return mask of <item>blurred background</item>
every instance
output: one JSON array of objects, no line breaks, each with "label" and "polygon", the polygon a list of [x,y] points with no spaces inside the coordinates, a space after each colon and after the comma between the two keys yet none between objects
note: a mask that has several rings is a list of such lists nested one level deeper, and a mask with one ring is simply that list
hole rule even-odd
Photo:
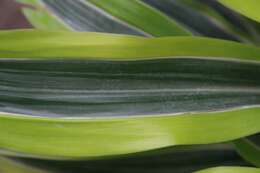
[{"label": "blurred background", "polygon": [[15,0],[0,0],[0,28],[1,30],[6,29],[25,28],[30,28],[31,26],[23,15],[21,11],[21,5],[15,2]]}]

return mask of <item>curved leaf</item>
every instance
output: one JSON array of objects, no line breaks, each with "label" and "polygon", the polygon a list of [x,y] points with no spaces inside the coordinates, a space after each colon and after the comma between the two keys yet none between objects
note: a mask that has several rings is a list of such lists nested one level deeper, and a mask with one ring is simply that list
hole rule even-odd
[{"label": "curved leaf", "polygon": [[244,167],[217,167],[215,168],[211,168],[204,170],[196,172],[197,173],[260,173],[260,169],[256,168]]},{"label": "curved leaf", "polygon": [[5,154],[14,155],[20,154],[32,157],[64,158],[84,158],[117,155],[139,152],[154,149],[176,145],[205,144],[222,142],[236,139],[260,132],[259,122],[260,124],[260,108],[250,108],[246,109],[223,112],[190,114],[188,113],[181,116],[140,117],[109,119],[102,118],[98,119],[65,119],[49,118],[31,117],[5,113],[1,113],[0,120],[0,147],[6,151]]},{"label": "curved leaf", "polygon": [[196,37],[175,37],[153,38],[146,38],[140,37],[92,33],[60,32],[36,31],[32,31],[5,31],[0,33],[1,38],[0,49],[0,58],[13,58],[52,59],[84,59],[107,60],[131,60],[154,59],[169,57],[192,57],[209,58],[211,57],[220,58],[248,60],[259,60],[260,56],[260,48],[255,47],[234,42],[215,39],[211,39]]},{"label": "curved leaf", "polygon": [[75,173],[75,169],[79,173],[108,173],[106,172],[120,173],[124,172],[125,173],[162,173],[160,172],[169,173],[173,172],[176,173],[188,173],[199,170],[220,165],[227,166],[233,165],[248,166],[235,152],[230,145],[224,144],[217,144],[215,145],[206,145],[186,146],[182,146],[163,149],[145,152],[140,153],[121,157],[103,159],[93,160],[76,160],[70,161],[66,160],[46,160],[42,159],[20,158],[16,158],[15,160],[32,166],[38,168],[44,168],[58,172],[67,173]]},{"label": "curved leaf", "polygon": [[[40,158],[76,159],[117,155],[139,152],[159,148],[177,145],[202,144],[214,143],[232,140],[247,136],[259,132],[259,108],[249,108],[245,109],[223,112],[185,114],[181,116],[167,116],[163,115],[156,117],[149,116],[145,117],[141,116],[137,117],[110,119],[112,118],[88,119],[65,119],[51,118],[29,117],[7,113],[2,113],[0,119],[0,147],[5,150],[1,152],[8,155],[21,155]],[[229,59],[235,58],[245,60],[259,60],[259,48],[232,42],[211,39],[182,37],[148,38],[91,33],[50,32],[34,31],[20,32],[22,31],[10,32],[0,32],[2,40],[0,54],[2,67],[12,70],[2,72],[2,79],[9,85],[14,83],[8,83],[8,76],[15,75],[9,79],[20,81],[21,86],[24,85],[21,81],[16,70],[25,77],[27,72],[21,70],[29,68],[25,63],[28,59],[45,59],[49,60],[62,59],[77,59],[118,60],[110,63],[121,64],[126,61],[129,67],[134,64],[133,69],[137,70],[138,63],[149,63],[149,61],[131,61],[146,59],[165,59],[165,57],[191,57],[208,59],[218,57]],[[257,87],[254,94],[258,93],[257,78],[252,75],[243,83],[248,85],[248,79]],[[12,67],[12,63],[17,63],[18,58],[27,60],[21,62],[20,66]],[[248,66],[238,61],[240,70]],[[258,64],[254,68],[249,67],[244,69],[253,69],[257,74]],[[112,65],[112,70],[125,70]],[[162,61],[158,61],[158,68]],[[248,74],[244,72],[239,75],[242,80],[241,74]],[[21,96],[28,93],[21,92]],[[106,63],[109,61],[97,61]],[[45,68],[45,73],[49,70]],[[236,84],[241,84],[239,80]],[[245,92],[244,87],[241,92]],[[15,88],[19,85],[15,84]]]}]

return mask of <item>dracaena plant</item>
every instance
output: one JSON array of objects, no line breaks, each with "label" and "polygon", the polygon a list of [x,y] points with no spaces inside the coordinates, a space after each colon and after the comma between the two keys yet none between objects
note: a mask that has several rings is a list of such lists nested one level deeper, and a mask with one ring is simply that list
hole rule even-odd
[{"label": "dracaena plant", "polygon": [[[0,147],[1,151],[0,172],[15,173],[126,173],[166,173],[170,172],[183,173],[191,172],[204,173],[259,173],[260,159],[259,141],[260,123],[260,51],[259,44],[260,0],[255,0],[81,0],[18,0],[26,5],[22,9],[28,19],[38,30],[0,31]],[[89,32],[71,32],[73,31],[91,31]]]}]

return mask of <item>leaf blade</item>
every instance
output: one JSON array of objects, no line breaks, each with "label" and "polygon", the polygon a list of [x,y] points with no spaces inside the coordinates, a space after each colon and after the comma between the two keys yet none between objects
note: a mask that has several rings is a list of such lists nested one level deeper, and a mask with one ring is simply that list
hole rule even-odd
[{"label": "leaf blade", "polygon": [[[259,124],[260,120],[259,114],[260,108],[249,108],[247,109],[223,112],[209,113],[200,113],[192,115],[186,114],[179,116],[146,117],[132,118],[102,119],[66,119],[44,118],[39,118],[2,113],[0,117],[0,135],[0,147],[7,150],[24,154],[31,157],[63,158],[78,159],[76,158],[100,157],[139,152],[159,148],[176,145],[204,144],[215,143],[232,140],[260,132]],[[4,153],[6,154],[17,155],[14,153]],[[69,145],[70,150],[66,149]]]},{"label": "leaf blade", "polygon": [[[168,57],[200,57],[211,58],[209,57],[246,60],[259,60],[260,54],[260,49],[257,47],[238,43],[230,41],[226,41],[215,39],[211,39],[196,37],[173,37],[151,38],[147,38],[139,37],[108,34],[88,33],[64,32],[32,31],[3,31],[0,36],[3,41],[0,43],[1,49],[0,56],[3,58],[34,58],[39,59],[44,58],[57,59],[62,58],[73,59],[71,58],[80,59],[111,60],[133,60],[156,59]],[[103,51],[99,51],[101,47]],[[38,43],[34,44],[36,40]]]},{"label": "leaf blade", "polygon": [[257,0],[250,0],[246,1],[246,5],[245,6],[245,1],[241,0],[220,0],[221,3],[234,10],[254,20],[258,22],[260,22],[260,15],[258,7],[260,6],[260,2]]}]

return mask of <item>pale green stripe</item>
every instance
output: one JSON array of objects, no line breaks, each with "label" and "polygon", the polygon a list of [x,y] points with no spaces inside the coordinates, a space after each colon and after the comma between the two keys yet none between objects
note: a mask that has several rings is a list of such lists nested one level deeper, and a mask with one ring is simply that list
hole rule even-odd
[{"label": "pale green stripe", "polygon": [[260,60],[260,48],[230,41],[197,37],[172,37],[152,38],[148,38],[110,34],[66,32],[49,32],[33,30],[7,31],[0,32],[1,41],[0,44],[0,58],[30,58],[35,59],[44,58],[49,59],[60,58],[81,59],[110,60],[129,60],[152,59],[170,57],[193,57],[208,58],[212,57],[217,58],[231,58],[245,60]]},{"label": "pale green stripe", "polygon": [[11,114],[2,113],[0,116],[0,149],[23,154],[32,155],[35,157],[60,158],[66,159],[71,158],[82,158],[95,157],[125,154],[138,152],[165,147],[177,145],[206,144],[228,141],[236,139],[260,132],[260,108],[249,108],[245,109],[229,111],[225,112],[186,114],[178,116],[161,116],[122,118],[78,119],[70,119],[46,118],[22,116]]}]

